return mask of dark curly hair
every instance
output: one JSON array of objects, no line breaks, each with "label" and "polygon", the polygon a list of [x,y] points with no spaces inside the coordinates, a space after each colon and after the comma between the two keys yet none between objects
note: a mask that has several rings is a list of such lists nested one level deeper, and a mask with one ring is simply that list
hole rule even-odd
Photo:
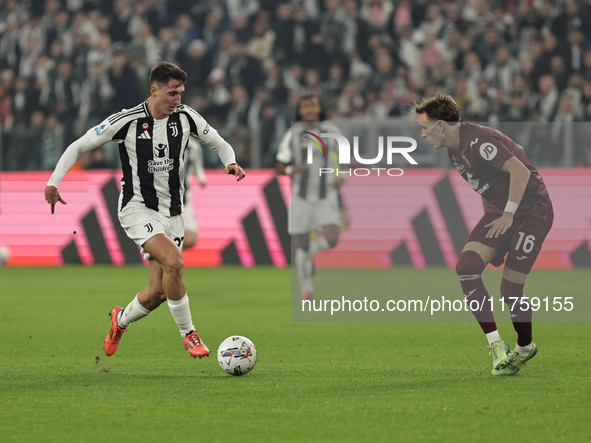
[{"label": "dark curly hair", "polygon": [[319,118],[319,122],[326,120],[327,116],[326,110],[324,105],[322,101],[318,96],[312,94],[308,94],[301,97],[297,104],[295,114],[295,120],[299,122],[303,120],[303,118],[300,113],[300,108],[302,103],[306,100],[314,99],[317,100],[320,106],[321,110]]},{"label": "dark curly hair", "polygon": [[156,84],[159,86],[167,85],[170,80],[176,80],[180,81],[185,84],[188,78],[187,73],[177,66],[171,63],[163,61],[155,65],[152,69],[150,73],[150,85]]}]

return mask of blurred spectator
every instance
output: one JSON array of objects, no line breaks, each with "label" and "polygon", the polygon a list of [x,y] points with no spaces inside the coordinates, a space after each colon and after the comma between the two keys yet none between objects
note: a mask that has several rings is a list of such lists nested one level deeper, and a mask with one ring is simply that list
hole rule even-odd
[{"label": "blurred spectator", "polygon": [[569,69],[577,72],[581,70],[583,64],[584,44],[584,36],[580,29],[575,29],[570,32],[568,37],[569,47],[569,51],[567,55],[567,59]]},{"label": "blurred spectator", "polygon": [[130,41],[131,37],[129,33],[129,25],[132,15],[132,9],[129,0],[116,0],[114,4],[114,15],[111,19],[111,22],[109,30],[110,35],[113,42],[120,42],[118,41],[126,42]]},{"label": "blurred spectator", "polygon": [[259,0],[227,0],[226,2],[229,14],[231,19],[233,19],[237,16],[242,16],[248,18],[259,10]]},{"label": "blurred spectator", "polygon": [[292,29],[291,47],[288,56],[289,63],[296,63],[307,68],[313,66],[322,69],[323,59],[323,55],[321,50],[322,39],[319,33],[319,24],[317,20],[313,20],[309,18],[305,8],[301,6],[295,9],[294,14],[294,23]]},{"label": "blurred spectator", "polygon": [[188,45],[186,53],[183,57],[180,57],[180,64],[183,70],[190,73],[186,86],[187,91],[190,93],[199,88],[204,88],[206,85],[207,78],[212,68],[213,63],[211,54],[208,52],[206,43],[202,40],[194,40]]},{"label": "blurred spectator", "polygon": [[484,122],[488,121],[490,115],[491,115],[493,107],[493,99],[491,95],[494,91],[490,91],[489,85],[486,79],[482,77],[477,82],[475,92],[470,94],[471,98],[470,104],[467,108],[468,114],[466,117],[477,122]]},{"label": "blurred spectator", "polygon": [[49,113],[56,113],[61,122],[64,126],[64,135],[66,143],[70,143],[74,139],[73,130],[73,126],[78,116],[80,86],[73,76],[73,68],[71,63],[66,59],[62,59],[59,63],[53,77],[41,91],[40,102]]},{"label": "blurred spectator", "polygon": [[[485,31],[483,36],[480,40],[480,44],[478,45],[477,50],[480,59],[483,66],[488,66],[488,64],[494,60],[496,53],[497,49],[503,44],[500,36],[498,32],[495,28],[491,27]],[[486,2],[480,2],[482,4]]]},{"label": "blurred spectator", "polygon": [[554,115],[557,106],[559,94],[554,78],[550,75],[543,75],[539,80],[539,93],[537,96],[535,107],[540,113],[540,121],[545,122],[551,121]]},{"label": "blurred spectator", "polygon": [[335,97],[341,94],[344,84],[345,77],[342,65],[338,63],[335,63],[330,67],[328,75],[328,79],[322,86],[323,96]]},{"label": "blurred spectator", "polygon": [[24,77],[17,77],[14,82],[13,109],[13,113],[16,123],[24,122],[28,122],[33,112],[38,108],[39,98],[36,90],[29,88],[29,82]]},{"label": "blurred spectator", "polygon": [[459,2],[452,1],[444,2],[443,9],[445,17],[443,26],[440,31],[440,36],[443,40],[447,40],[452,32],[457,31],[461,34],[465,34],[469,28],[469,23],[462,17],[461,6]]},{"label": "blurred spectator", "polygon": [[320,74],[317,69],[308,69],[305,74],[304,79],[304,83],[305,89],[307,93],[311,93],[312,90],[321,91],[321,83]]},{"label": "blurred spectator", "polygon": [[273,57],[276,63],[283,65],[287,62],[293,46],[293,31],[294,23],[292,18],[290,5],[286,3],[281,3],[277,5],[275,12],[275,19],[273,25],[273,29],[276,36],[273,49]]},{"label": "blurred spectator", "polygon": [[530,112],[527,106],[527,101],[523,93],[514,91],[511,96],[511,100],[505,114],[499,116],[499,121],[504,122],[525,122],[530,120]]},{"label": "blurred spectator", "polygon": [[12,132],[14,125],[14,118],[12,112],[12,96],[6,95],[0,98],[0,122],[2,150],[1,152],[0,165],[3,170],[10,170],[12,165],[9,164],[9,154],[13,148],[12,141]]},{"label": "blurred spectator", "polygon": [[11,16],[5,21],[5,28],[0,39],[0,66],[11,69],[17,72],[19,64],[21,51],[18,42],[18,35],[19,31],[18,27],[18,23],[15,17]]},{"label": "blurred spectator", "polygon": [[520,64],[511,54],[506,46],[502,46],[497,49],[494,61],[489,64],[484,72],[484,76],[488,80],[491,87],[501,89],[509,93],[511,92],[512,82],[513,77],[520,72]]},{"label": "blurred spectator", "polygon": [[37,38],[33,37],[29,37],[23,50],[22,48],[18,71],[21,76],[27,78],[31,77],[34,73],[35,65],[37,59],[42,52],[42,48]]},{"label": "blurred spectator", "polygon": [[224,126],[219,129],[219,132],[222,137],[227,139],[232,138],[232,135],[238,130],[245,129],[247,125],[249,105],[248,93],[244,87],[240,85],[236,85],[231,89],[230,100],[231,106],[226,117]]},{"label": "blurred spectator", "polygon": [[102,34],[96,46],[89,50],[87,57],[87,66],[92,67],[95,63],[99,63],[103,65],[105,69],[109,68],[111,61],[112,46],[111,37],[107,34]]},{"label": "blurred spectator", "polygon": [[558,90],[564,90],[568,84],[568,80],[570,76],[571,72],[567,67],[562,56],[554,55],[550,61],[550,72],[553,77]]},{"label": "blurred spectator", "polygon": [[85,165],[85,169],[106,169],[110,168],[110,164],[107,162],[106,157],[105,150],[103,146],[99,146],[99,147],[89,152],[90,158],[89,163]]},{"label": "blurred spectator", "polygon": [[261,150],[261,166],[265,168],[273,168],[276,162],[277,149],[280,143],[282,137],[288,127],[287,122],[278,115],[278,111],[276,105],[272,103],[267,103],[263,108],[260,128]]},{"label": "blurred spectator", "polygon": [[589,9],[588,4],[581,5],[576,1],[572,0],[561,2],[562,11],[555,19],[552,24],[551,29],[552,34],[558,38],[563,40],[567,38],[568,34],[572,31],[582,31],[587,34],[587,38],[591,38],[591,30],[589,30],[589,23],[591,23],[591,15]]},{"label": "blurred spectator", "polygon": [[279,68],[275,65],[267,68],[267,78],[264,85],[266,89],[270,92],[271,96],[273,102],[278,103],[286,103],[288,95],[288,91],[286,87],[283,79],[283,75]]},{"label": "blurred spectator", "polygon": [[179,40],[182,45],[186,45],[191,41],[199,38],[200,37],[198,28],[197,28],[189,14],[182,14],[177,17],[174,28],[175,33]]},{"label": "blurred spectator", "polygon": [[[178,63],[190,74],[185,99],[220,127],[234,119],[238,108],[229,91],[245,90],[251,99],[246,112],[248,124],[242,124],[242,156],[252,156],[253,165],[259,166],[269,145],[262,146],[261,133],[273,134],[274,122],[292,111],[299,96],[308,89],[325,97],[330,116],[353,118],[404,116],[413,97],[429,96],[437,92],[452,93],[463,110],[464,120],[553,121],[572,114],[574,119],[591,118],[591,6],[584,2],[569,0],[554,2],[548,0],[511,2],[375,0],[231,0],[204,0],[197,2],[167,0],[36,0],[23,2],[4,0],[0,9],[0,114],[5,169],[14,143],[23,141],[31,124],[44,127],[49,153],[57,127],[64,146],[71,138],[74,125],[78,133],[113,112],[136,104],[147,96],[149,70],[159,59]],[[529,135],[534,157],[543,154],[543,141],[551,138],[552,124]],[[105,148],[103,161],[88,153],[80,162],[80,167],[113,163],[111,148]],[[545,155],[545,162],[570,160],[571,153],[565,156]],[[39,167],[50,164],[53,157],[40,151]],[[39,125],[39,110],[48,115],[44,125]],[[16,156],[15,167],[31,167]],[[558,138],[568,136],[568,131],[559,131]]]},{"label": "blurred spectator", "polygon": [[364,100],[358,89],[357,83],[349,81],[344,86],[343,92],[340,96],[337,101],[337,108],[340,115],[345,116],[350,116],[354,115],[358,111],[362,110],[364,106]]},{"label": "blurred spectator", "polygon": [[562,95],[559,100],[556,113],[553,119],[553,123],[551,127],[551,137],[548,143],[544,144],[540,154],[540,164],[544,166],[563,165],[564,159],[564,150],[565,130],[572,131],[573,127],[572,123],[576,120],[572,110],[572,98],[566,95]]},{"label": "blurred spectator", "polygon": [[235,37],[232,32],[228,31],[222,35],[218,49],[215,53],[213,62],[213,66],[215,69],[219,69],[225,72],[230,65],[233,49],[235,42]]},{"label": "blurred spectator", "polygon": [[346,16],[344,22],[344,35],[340,38],[343,38],[343,51],[347,54],[354,52],[365,54],[369,54],[369,49],[367,45],[370,33],[370,24],[359,16],[359,8],[357,0],[345,0],[343,5]]},{"label": "blurred spectator", "polygon": [[232,18],[232,28],[237,42],[241,43],[246,44],[251,37],[252,34],[248,19],[242,15],[238,15]]},{"label": "blurred spectator", "polygon": [[63,129],[56,114],[51,114],[46,118],[44,130],[42,136],[42,144],[39,169],[44,170],[53,170],[65,148],[63,134]]},{"label": "blurred spectator", "polygon": [[346,16],[344,12],[340,7],[340,0],[324,0],[325,11],[321,14],[320,22],[319,35],[317,41],[323,45],[325,55],[332,58],[344,52],[342,36],[345,34],[345,24]]},{"label": "blurred spectator", "polygon": [[386,28],[389,19],[392,15],[394,8],[392,0],[362,0],[362,5],[360,11],[360,16],[365,20],[373,27],[381,30]]},{"label": "blurred spectator", "polygon": [[139,27],[131,44],[130,52],[137,55],[143,59],[149,66],[153,66],[160,61],[159,54],[159,43],[155,36],[153,35],[149,24],[143,22]]},{"label": "blurred spectator", "polygon": [[111,108],[110,104],[115,92],[110,82],[109,76],[101,63],[95,62],[91,67],[90,76],[84,80],[81,87],[80,98],[81,96],[78,121],[79,133],[85,132],[89,128],[97,125],[102,121],[109,116]]},{"label": "blurred spectator", "polygon": [[18,123],[14,129],[11,148],[8,154],[8,169],[15,170],[38,170],[40,166],[45,116],[41,111],[35,111],[31,116],[30,122],[22,121]]},{"label": "blurred spectator", "polygon": [[135,105],[144,99],[138,84],[138,77],[128,63],[128,57],[127,52],[122,46],[113,51],[111,65],[111,69],[108,71],[109,81],[113,89],[113,94],[109,108],[109,114],[115,113],[122,109],[127,109]]},{"label": "blurred spectator", "polygon": [[237,85],[243,85],[249,94],[253,94],[255,86],[262,83],[263,76],[263,72],[260,61],[253,57],[247,54],[246,48],[244,44],[238,43],[233,46],[231,54],[230,64],[227,70],[228,77],[232,86]]},{"label": "blurred spectator", "polygon": [[208,115],[213,115],[222,120],[224,119],[230,106],[231,97],[226,84],[227,77],[222,70],[216,68],[213,69],[208,77],[208,99],[209,103],[208,110]]},{"label": "blurred spectator", "polygon": [[382,121],[388,118],[393,107],[393,102],[391,94],[386,90],[381,90],[379,94],[379,99],[375,101],[370,104],[367,109],[367,116],[373,121]]},{"label": "blurred spectator", "polygon": [[442,29],[445,23],[445,21],[441,14],[441,10],[439,4],[435,3],[430,3],[427,7],[426,14],[425,18],[419,27],[419,29],[424,35],[431,34],[436,38],[440,38],[442,33]]},{"label": "blurred spectator", "polygon": [[275,32],[269,28],[268,22],[264,20],[257,20],[253,26],[253,34],[246,47],[247,54],[257,59],[261,62],[264,69],[267,69],[271,67],[275,64],[272,58],[272,52],[275,40]]}]

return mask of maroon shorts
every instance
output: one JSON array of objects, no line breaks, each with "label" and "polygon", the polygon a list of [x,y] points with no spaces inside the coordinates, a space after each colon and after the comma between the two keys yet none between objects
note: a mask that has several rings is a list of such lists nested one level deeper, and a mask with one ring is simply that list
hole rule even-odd
[{"label": "maroon shorts", "polygon": [[485,238],[491,227],[484,228],[484,226],[500,217],[496,215],[485,214],[478,223],[469,235],[468,242],[478,242],[496,249],[498,253],[503,255],[507,254],[506,261],[506,265],[509,269],[526,274],[528,275],[541,249],[543,242],[552,226],[554,216],[552,206],[548,211],[539,216],[522,219],[518,220],[514,220],[513,225],[502,235],[497,238]]}]

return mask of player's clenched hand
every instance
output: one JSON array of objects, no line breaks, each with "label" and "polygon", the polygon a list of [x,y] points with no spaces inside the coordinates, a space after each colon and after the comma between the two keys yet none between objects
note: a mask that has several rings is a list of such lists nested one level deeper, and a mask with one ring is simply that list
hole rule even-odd
[{"label": "player's clenched hand", "polygon": [[245,177],[245,173],[243,169],[236,163],[232,163],[225,168],[225,173],[234,175],[237,177],[237,181],[241,180]]},{"label": "player's clenched hand", "polygon": [[485,225],[484,227],[490,227],[490,228],[485,238],[497,238],[505,233],[511,226],[513,222],[513,214],[509,212],[504,212],[501,217]]},{"label": "player's clenched hand", "polygon": [[57,202],[60,202],[65,205],[67,202],[61,198],[60,194],[57,188],[53,186],[47,186],[45,189],[45,198],[47,202],[51,205],[51,213],[54,214],[54,209]]}]

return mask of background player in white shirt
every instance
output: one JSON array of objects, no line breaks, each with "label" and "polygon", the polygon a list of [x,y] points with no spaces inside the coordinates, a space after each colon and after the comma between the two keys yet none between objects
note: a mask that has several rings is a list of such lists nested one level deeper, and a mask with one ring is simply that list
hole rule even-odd
[{"label": "background player in white shirt", "polygon": [[[340,133],[339,127],[330,122],[325,121],[326,114],[319,97],[307,95],[301,98],[296,109],[296,123],[286,132],[279,146],[277,157],[277,173],[292,175],[292,192],[289,221],[289,231],[292,236],[295,249],[294,259],[300,282],[302,298],[309,299],[314,293],[312,282],[313,264],[311,260],[317,252],[335,247],[339,238],[340,215],[337,190],[341,182],[334,174],[320,174],[320,168],[333,167],[337,146],[336,140],[332,138],[323,139],[326,152],[312,148],[312,163],[308,164],[309,149],[308,149],[309,137],[320,137],[320,133]],[[310,233],[318,229],[322,229],[323,235],[310,244]]]},{"label": "background player in white shirt", "polygon": [[138,244],[149,260],[149,282],[124,309],[118,306],[110,310],[111,329],[105,340],[104,349],[107,356],[114,355],[123,333],[131,323],[145,317],[167,299],[172,316],[180,330],[184,346],[193,357],[209,356],[209,351],[200,338],[193,325],[186,288],[182,279],[183,270],[182,247],[184,234],[181,197],[184,191],[184,153],[190,136],[197,138],[216,152],[225,166],[225,172],[236,176],[239,182],[246,174],[235,161],[234,151],[202,117],[191,108],[181,104],[181,97],[185,89],[187,73],[169,62],[160,62],[152,70],[150,76],[150,99],[134,108],[114,114],[70,145],[60,159],[45,189],[45,197],[53,212],[57,202],[65,203],[58,190],[59,183],[81,154],[112,140],[118,142],[123,171],[122,188],[119,204],[119,219],[128,236]]},{"label": "background player in white shirt", "polygon": [[184,223],[185,229],[183,246],[183,250],[191,248],[196,245],[198,236],[198,223],[192,201],[192,194],[190,188],[190,183],[191,173],[196,177],[199,184],[204,189],[207,185],[207,181],[203,164],[203,154],[201,145],[193,138],[190,138],[187,148],[186,157],[186,175],[184,199],[184,209],[182,215]]}]

